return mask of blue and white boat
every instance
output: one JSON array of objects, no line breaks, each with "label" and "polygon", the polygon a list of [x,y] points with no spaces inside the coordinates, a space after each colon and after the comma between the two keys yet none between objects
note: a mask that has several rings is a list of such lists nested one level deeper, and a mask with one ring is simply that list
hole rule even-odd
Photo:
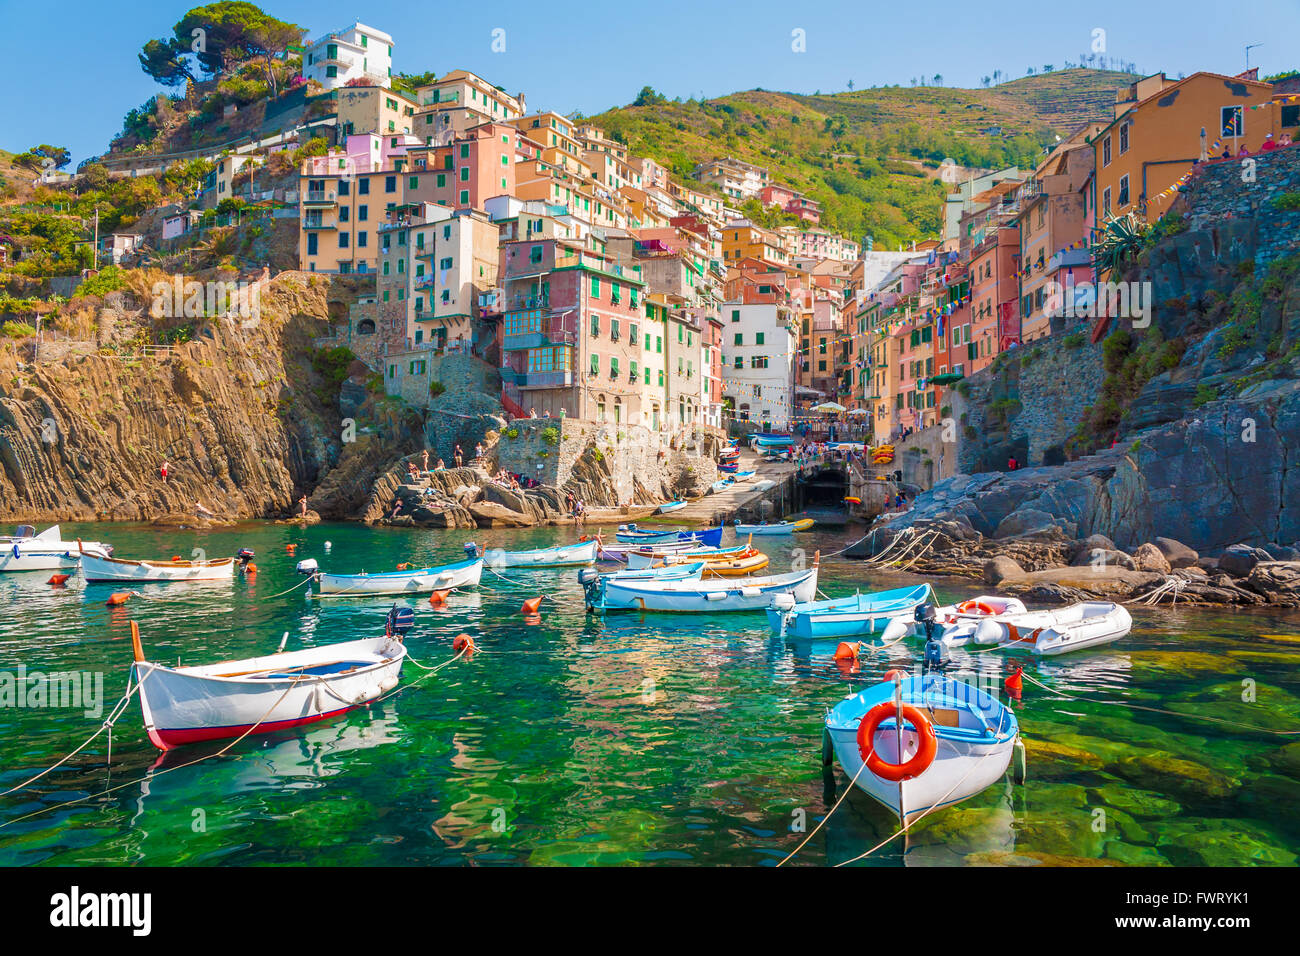
[{"label": "blue and white boat", "polygon": [[654,580],[700,580],[706,565],[702,560],[689,563],[634,569],[621,569],[601,574],[595,569],[585,569],[579,572],[579,582],[585,584],[593,580],[592,575],[596,574],[608,579],[621,581]]},{"label": "blue and white boat", "polygon": [[648,530],[639,528],[636,524],[620,525],[615,535],[617,541],[628,543],[661,543],[677,541],[692,541],[698,544],[713,547],[719,547],[723,530],[723,525],[712,529],[690,530],[677,528]]},{"label": "blue and white boat", "polygon": [[318,595],[324,597],[412,594],[476,586],[480,581],[484,560],[476,557],[457,563],[442,566],[377,573],[339,574],[317,572]]},{"label": "blue and white boat", "polygon": [[747,470],[745,471],[738,471],[733,474],[732,477],[735,481],[746,481],[754,477],[756,473],[754,470]]},{"label": "blue and white boat", "polygon": [[732,485],[736,479],[730,476],[714,482],[711,486],[711,491],[714,493],[719,493]]},{"label": "blue and white boat", "polygon": [[[516,568],[542,568],[589,565],[596,563],[599,541],[594,537],[587,540],[568,545],[561,545],[538,549],[518,551],[506,551],[498,548],[486,550],[483,555],[488,567],[493,569]],[[473,545],[466,544],[467,554]]]},{"label": "blue and white boat", "polygon": [[[853,784],[893,811],[906,827],[925,815],[975,796],[1002,778],[1009,765],[1018,742],[1019,725],[1013,712],[979,688],[936,674],[879,683],[841,701],[826,716],[823,761],[829,764],[829,748]],[[895,720],[900,702],[903,721],[901,729]]]},{"label": "blue and white boat", "polygon": [[664,514],[680,510],[686,507],[688,502],[684,500],[679,500],[668,502],[661,505],[657,508],[657,513]]},{"label": "blue and white boat", "polygon": [[798,601],[811,599],[816,593],[818,569],[815,565],[807,570],[765,577],[714,578],[696,581],[662,580],[612,580],[605,576],[585,586],[588,610],[601,612],[619,610],[709,613],[765,610],[779,594],[790,594]]},{"label": "blue and white boat", "polygon": [[773,631],[789,638],[809,640],[867,636],[880,632],[893,620],[911,621],[918,606],[935,600],[932,587],[927,584],[785,606],[780,602],[766,612]]},{"label": "blue and white boat", "polygon": [[765,433],[759,433],[751,436],[751,442],[754,447],[759,448],[780,448],[792,446],[794,442],[793,438],[789,435]]}]

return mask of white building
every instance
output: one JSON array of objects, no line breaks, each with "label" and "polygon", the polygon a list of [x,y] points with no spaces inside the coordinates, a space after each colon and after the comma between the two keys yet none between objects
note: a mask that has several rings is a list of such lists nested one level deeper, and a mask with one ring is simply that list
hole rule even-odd
[{"label": "white building", "polygon": [[302,55],[302,76],[308,80],[314,80],[328,90],[343,87],[352,79],[365,79],[379,86],[390,88],[393,40],[389,34],[355,22],[350,28],[328,34],[308,45]]},{"label": "white building", "polygon": [[732,415],[738,420],[756,422],[765,430],[788,430],[792,421],[795,395],[794,357],[798,349],[797,325],[794,314],[788,307],[774,304],[742,304],[738,302],[724,302],[722,306],[722,371],[724,399],[731,398],[733,405]]}]

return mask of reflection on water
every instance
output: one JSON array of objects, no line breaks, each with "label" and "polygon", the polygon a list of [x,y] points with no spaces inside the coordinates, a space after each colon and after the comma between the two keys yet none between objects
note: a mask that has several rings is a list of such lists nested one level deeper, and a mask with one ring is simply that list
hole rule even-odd
[{"label": "reflection on water", "polygon": [[[480,591],[451,594],[444,608],[412,596],[418,624],[408,641],[413,658],[428,666],[449,659],[456,634],[472,634],[480,651],[429,678],[412,664],[403,670],[404,692],[332,723],[241,741],[226,754],[186,767],[226,742],[159,755],[145,738],[135,702],[114,729],[112,767],[99,741],[29,791],[0,798],[0,823],[91,794],[92,798],[0,828],[0,863],[606,864],[685,863],[772,865],[794,848],[848,784],[837,767],[824,777],[820,762],[821,723],[827,709],[894,666],[914,666],[920,646],[866,644],[858,668],[836,665],[831,644],[788,643],[770,633],[764,615],[586,615],[576,569],[485,574]],[[1015,705],[1029,749],[1028,784],[1004,783],[925,820],[860,864],[894,866],[1094,860],[1138,864],[1295,863],[1300,837],[1295,820],[1274,807],[1300,798],[1299,761],[1280,738],[1204,721],[1205,716],[1277,730],[1295,729],[1300,707],[1295,614],[1168,608],[1135,610],[1136,633],[1117,646],[1044,660],[990,649],[953,649],[951,675],[994,691],[1017,665],[1053,691],[1025,682],[1025,699]],[[159,557],[203,547],[212,558],[254,547],[257,578],[201,584],[145,585],[122,607],[103,603],[120,585],[47,586],[45,573],[0,575],[0,667],[103,673],[108,705],[124,690],[130,657],[129,621],[138,621],[149,653],[161,662],[203,663],[272,652],[288,630],[288,649],[376,635],[392,598],[314,598],[294,565],[312,557],[328,572],[385,571],[406,560],[422,566],[461,560],[464,544],[525,549],[573,540],[572,529],[438,531],[260,525],[204,533],[90,524],[65,531],[112,542],[122,556]],[[98,726],[75,709],[7,710],[0,789],[11,787],[69,752]],[[848,862],[896,831],[896,819],[871,799],[854,791],[793,862],[817,864]],[[823,564],[822,589],[831,596],[916,582],[914,576],[867,576],[862,565],[831,558]],[[761,542],[779,572],[798,554],[837,551],[857,535],[845,528]],[[979,593],[971,581],[935,581],[944,602]],[[523,599],[545,594],[540,616],[522,616]],[[1174,714],[1115,707],[1119,699]],[[1257,688],[1254,702],[1241,700],[1246,678]]]}]

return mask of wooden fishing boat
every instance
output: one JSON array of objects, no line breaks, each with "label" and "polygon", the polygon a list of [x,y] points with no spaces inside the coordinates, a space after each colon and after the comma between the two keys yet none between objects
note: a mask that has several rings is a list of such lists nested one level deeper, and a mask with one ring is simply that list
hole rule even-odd
[{"label": "wooden fishing boat", "polygon": [[744,471],[736,471],[732,477],[736,481],[747,481],[753,478],[756,473],[754,470],[748,470]]},{"label": "wooden fishing boat", "polygon": [[497,569],[508,568],[542,568],[587,565],[595,563],[600,542],[595,538],[573,544],[521,551],[505,551],[501,549],[490,549],[483,555],[489,568]]},{"label": "wooden fishing boat", "polygon": [[409,628],[409,618],[395,621],[391,611],[385,636],[202,666],[170,667],[145,659],[136,623],[131,621],[134,661],[131,671],[138,685],[145,728],[154,745],[163,750],[203,741],[239,737],[249,732],[267,733],[336,717],[377,698],[397,686],[407,650],[403,642],[404,628]]},{"label": "wooden fishing boat", "polygon": [[1081,602],[1056,610],[1013,612],[959,620],[945,625],[942,634],[945,643],[954,646],[970,643],[1028,649],[1039,655],[1049,656],[1109,643],[1127,635],[1133,626],[1131,616],[1124,606],[1111,602]]},{"label": "wooden fishing boat", "polygon": [[621,569],[603,573],[591,568],[586,568],[579,572],[579,582],[584,584],[595,579],[593,575],[621,581],[632,580],[699,580],[706,566],[702,560],[685,564],[635,569]]},{"label": "wooden fishing boat", "polygon": [[791,436],[787,435],[767,434],[757,434],[752,437],[752,445],[757,448],[762,449],[783,448],[792,446],[795,443]]},{"label": "wooden fishing boat", "polygon": [[666,553],[648,548],[638,548],[627,552],[627,562],[629,569],[641,569],[659,566],[669,566],[697,561],[728,560],[748,553],[751,545],[741,544],[726,548],[696,547],[682,551]]},{"label": "wooden fishing boat", "polygon": [[725,473],[734,473],[738,472],[739,466],[738,461],[723,462],[719,463],[718,470]]},{"label": "wooden fishing boat", "polygon": [[704,560],[704,566],[703,577],[741,577],[753,575],[764,570],[769,566],[770,560],[766,554],[752,549],[749,553],[719,560]]},{"label": "wooden fishing boat", "polygon": [[793,521],[784,521],[772,523],[744,524],[738,521],[734,524],[737,535],[783,535],[806,530],[814,525],[814,519],[806,518]]},{"label": "wooden fishing boat", "polygon": [[323,597],[346,596],[365,596],[427,593],[438,590],[447,590],[477,586],[480,582],[485,561],[481,558],[474,558],[462,562],[441,566],[381,573],[333,574],[317,572],[318,594]]},{"label": "wooden fishing boat", "polygon": [[767,612],[769,623],[774,632],[793,639],[819,640],[871,635],[883,630],[894,620],[912,621],[917,607],[935,599],[930,584],[914,586],[799,604],[779,599]]},{"label": "wooden fishing boat", "polygon": [[631,552],[645,552],[649,554],[667,554],[703,550],[698,542],[677,540],[649,543],[645,542],[635,543],[621,542],[607,543],[597,535],[599,559],[627,563]]},{"label": "wooden fishing boat", "polygon": [[809,600],[815,595],[818,571],[815,564],[811,569],[766,577],[747,577],[728,580],[674,581],[614,581],[602,579],[586,587],[587,609],[602,612],[620,610],[658,611],[692,613],[739,612],[764,611],[779,594],[791,594],[798,600]]},{"label": "wooden fishing boat", "polygon": [[736,479],[730,476],[714,482],[711,486],[711,492],[716,493],[720,492],[731,486]]},{"label": "wooden fishing boat", "polygon": [[665,514],[680,510],[687,506],[688,502],[684,500],[678,500],[660,505],[657,509],[656,513]]},{"label": "wooden fishing boat", "polygon": [[235,564],[235,558],[225,558],[203,561],[174,560],[170,561],[128,560],[94,555],[87,552],[80,555],[83,577],[88,582],[146,583],[160,582],[233,580]]},{"label": "wooden fishing boat", "polygon": [[[976,687],[936,674],[879,683],[840,702],[826,717],[822,762],[829,763],[832,753],[854,785],[893,811],[906,826],[923,816],[974,796],[1002,778],[1009,765],[1018,742],[1019,724],[1010,709]],[[902,727],[896,722],[901,708]]]},{"label": "wooden fishing boat", "polygon": [[106,558],[112,555],[112,547],[100,542],[62,541],[60,525],[54,525],[37,534],[32,526],[25,525],[18,527],[13,535],[0,536],[0,572],[44,571],[51,570],[73,570],[79,566],[81,554],[85,553]]},{"label": "wooden fishing boat", "polygon": [[722,525],[710,529],[694,530],[671,528],[665,531],[642,529],[635,524],[620,525],[616,533],[616,540],[627,543],[661,543],[675,541],[693,541],[699,546],[717,547],[720,543],[723,530]]}]

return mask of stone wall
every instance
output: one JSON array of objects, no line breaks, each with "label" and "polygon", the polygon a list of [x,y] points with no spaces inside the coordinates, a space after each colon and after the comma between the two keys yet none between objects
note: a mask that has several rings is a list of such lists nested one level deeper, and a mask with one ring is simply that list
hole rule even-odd
[{"label": "stone wall", "polygon": [[1064,442],[1074,433],[1085,409],[1095,401],[1105,376],[1100,345],[1090,343],[1087,323],[1000,355],[993,365],[972,375],[945,395],[956,421],[957,442],[956,469],[964,473],[1004,470],[1011,454],[1023,465],[1057,464],[1064,460]]},{"label": "stone wall", "polygon": [[1244,227],[1254,251],[1257,277],[1262,276],[1272,261],[1300,251],[1300,211],[1278,209],[1275,202],[1283,194],[1300,192],[1300,144],[1244,157],[1216,161],[1200,165],[1189,183],[1182,208],[1193,231],[1210,230],[1230,222],[1236,224],[1238,232]]},{"label": "stone wall", "polygon": [[714,459],[720,441],[714,433],[703,428],[669,437],[641,426],[618,425],[565,418],[515,419],[506,424],[496,449],[498,466],[563,489],[573,481],[589,489],[588,494],[600,495],[599,485],[608,484],[615,501],[587,500],[594,504],[652,503],[681,495],[700,495],[719,477]]}]

